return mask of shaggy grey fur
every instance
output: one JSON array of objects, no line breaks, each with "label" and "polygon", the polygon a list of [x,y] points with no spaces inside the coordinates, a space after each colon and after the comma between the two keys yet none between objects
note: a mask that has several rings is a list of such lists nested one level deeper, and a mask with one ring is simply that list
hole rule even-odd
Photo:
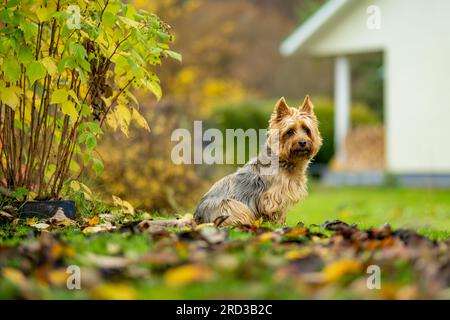
[{"label": "shaggy grey fur", "polygon": [[270,152],[270,148],[266,148],[267,152],[261,152],[257,157],[252,159],[246,164],[235,172],[227,176],[216,182],[206,194],[200,200],[196,208],[194,216],[195,220],[199,223],[213,222],[218,218],[224,215],[221,204],[224,200],[231,199],[238,201],[244,204],[254,213],[256,218],[262,217],[262,213],[258,209],[257,202],[259,198],[271,185],[272,177],[269,175],[262,174],[267,172],[271,164],[278,163],[278,157]]}]

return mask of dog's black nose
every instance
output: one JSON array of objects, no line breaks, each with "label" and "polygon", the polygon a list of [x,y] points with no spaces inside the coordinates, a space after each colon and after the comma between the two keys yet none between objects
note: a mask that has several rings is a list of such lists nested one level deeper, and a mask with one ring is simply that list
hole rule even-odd
[{"label": "dog's black nose", "polygon": [[307,142],[303,140],[301,140],[298,142],[300,146],[301,147],[303,148],[306,147]]}]

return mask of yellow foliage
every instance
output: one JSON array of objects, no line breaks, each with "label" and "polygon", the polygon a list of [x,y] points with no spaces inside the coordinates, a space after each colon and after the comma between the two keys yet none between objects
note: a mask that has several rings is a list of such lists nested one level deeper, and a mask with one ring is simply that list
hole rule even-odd
[{"label": "yellow foliage", "polygon": [[99,286],[93,290],[92,295],[92,299],[107,300],[132,300],[137,298],[137,294],[136,290],[129,285],[124,283],[107,283]]},{"label": "yellow foliage", "polygon": [[2,269],[2,276],[14,284],[19,287],[24,287],[27,283],[26,277],[24,275],[21,271],[11,268],[7,267]]},{"label": "yellow foliage", "polygon": [[247,95],[245,90],[239,82],[230,80],[216,79],[209,79],[204,82],[201,92],[200,111],[203,114],[208,114],[212,107],[222,104],[235,103],[243,100]]},{"label": "yellow foliage", "polygon": [[362,270],[362,266],[361,262],[355,260],[349,259],[344,259],[332,263],[326,266],[322,272],[324,277],[325,281],[330,282],[336,281],[348,274],[356,273]]},{"label": "yellow foliage", "polygon": [[127,214],[134,215],[134,209],[132,205],[127,201],[123,200],[118,197],[113,195],[113,197],[112,195],[114,207],[115,206],[119,208],[121,213]]},{"label": "yellow foliage", "polygon": [[301,248],[293,250],[286,252],[285,257],[289,260],[294,260],[301,259],[307,256],[312,253],[312,249],[309,247],[305,247]]},{"label": "yellow foliage", "polygon": [[184,265],[170,269],[164,274],[164,279],[165,283],[169,286],[175,287],[182,286],[197,282],[207,281],[213,278],[213,273],[208,267],[201,265],[191,264],[187,264],[189,265]]}]

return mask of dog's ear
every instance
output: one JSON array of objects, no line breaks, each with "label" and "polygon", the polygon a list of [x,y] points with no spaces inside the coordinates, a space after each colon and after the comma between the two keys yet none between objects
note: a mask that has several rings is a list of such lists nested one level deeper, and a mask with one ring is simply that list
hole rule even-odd
[{"label": "dog's ear", "polygon": [[280,120],[284,117],[291,114],[291,112],[289,106],[288,106],[284,97],[281,97],[277,102],[274,109],[272,116],[272,120]]},{"label": "dog's ear", "polygon": [[299,106],[299,110],[303,112],[305,112],[311,114],[313,113],[314,107],[312,103],[311,99],[309,95],[306,95],[303,102],[301,106]]}]

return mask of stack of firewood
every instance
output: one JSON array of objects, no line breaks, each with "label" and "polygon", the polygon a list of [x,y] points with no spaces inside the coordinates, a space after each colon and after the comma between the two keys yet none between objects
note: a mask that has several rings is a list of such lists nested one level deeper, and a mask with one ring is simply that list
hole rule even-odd
[{"label": "stack of firewood", "polygon": [[348,171],[375,171],[384,170],[385,166],[385,132],[383,126],[365,126],[351,129],[348,134],[346,141],[346,160],[342,167],[343,170]]}]

